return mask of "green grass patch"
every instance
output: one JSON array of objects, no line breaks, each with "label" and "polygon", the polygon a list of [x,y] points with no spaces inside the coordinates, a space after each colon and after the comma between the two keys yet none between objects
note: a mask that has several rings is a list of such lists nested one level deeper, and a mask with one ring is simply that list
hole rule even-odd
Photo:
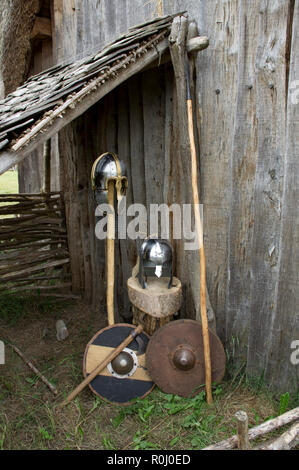
[{"label": "green grass patch", "polygon": [[[9,170],[0,176],[0,194],[17,194],[19,190],[18,187],[18,172],[13,170]],[[14,203],[1,202],[3,203],[0,203],[0,207],[10,205]],[[0,215],[0,218],[10,218],[15,217],[12,215]]]},{"label": "green grass patch", "polygon": [[0,176],[0,194],[17,194],[18,192],[18,173],[17,171],[9,170]]},{"label": "green grass patch", "polygon": [[31,293],[23,293],[23,295],[12,294],[4,296],[0,296],[0,322],[7,326],[12,327],[18,324],[18,322],[29,317],[32,319],[42,318],[46,316],[51,316],[54,312],[57,314],[62,311],[73,302],[62,299],[58,301],[54,298],[48,297],[43,297],[38,294],[34,295]]}]

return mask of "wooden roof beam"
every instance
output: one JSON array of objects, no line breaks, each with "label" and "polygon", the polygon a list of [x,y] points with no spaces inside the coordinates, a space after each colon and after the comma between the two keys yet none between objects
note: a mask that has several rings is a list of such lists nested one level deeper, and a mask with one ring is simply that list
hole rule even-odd
[{"label": "wooden roof beam", "polygon": [[[209,38],[206,36],[196,36],[192,38],[187,40],[186,44],[186,48],[188,55],[188,56],[192,56],[194,54],[207,48],[208,48],[209,44]],[[147,67],[146,70],[149,70],[157,67],[160,65],[167,64],[165,63],[171,62],[171,57],[170,52],[168,49],[164,54],[162,59],[158,59]]]},{"label": "wooden roof beam", "polygon": [[37,39],[35,38],[42,39],[48,39],[52,37],[52,29],[51,20],[48,18],[40,17],[36,17],[35,22],[31,35],[31,39]]}]

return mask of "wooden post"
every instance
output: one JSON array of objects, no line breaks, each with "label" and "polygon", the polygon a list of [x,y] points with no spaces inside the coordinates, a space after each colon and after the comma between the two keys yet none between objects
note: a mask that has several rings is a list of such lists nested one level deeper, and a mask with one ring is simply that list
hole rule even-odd
[{"label": "wooden post", "polygon": [[115,254],[115,225],[114,202],[114,186],[115,184],[113,180],[108,181],[108,203],[110,206],[110,211],[108,215],[107,240],[107,300],[107,304],[108,324],[113,326],[114,322],[114,276]]},{"label": "wooden post", "polygon": [[237,427],[238,445],[238,449],[241,450],[249,450],[250,447],[248,433],[248,417],[245,411],[239,411],[235,413],[235,417],[237,421]]},{"label": "wooden post", "polygon": [[163,0],[157,0],[158,2],[157,8],[158,12],[158,16],[161,17],[163,16],[163,9],[164,11],[163,4]]},{"label": "wooden post", "polygon": [[51,191],[51,139],[49,139],[44,143],[44,147],[43,156],[45,168],[44,177],[45,178],[44,183],[44,192],[48,195]]}]

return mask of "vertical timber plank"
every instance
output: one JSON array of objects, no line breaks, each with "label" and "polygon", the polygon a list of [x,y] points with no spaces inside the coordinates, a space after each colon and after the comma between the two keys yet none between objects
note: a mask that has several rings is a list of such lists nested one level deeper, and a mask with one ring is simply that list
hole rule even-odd
[{"label": "vertical timber plank", "polygon": [[90,167],[88,157],[92,152],[91,141],[88,134],[91,113],[89,109],[85,116],[81,116],[70,125],[74,127],[74,132],[76,136],[77,156],[77,174],[76,183],[77,199],[79,207],[80,225],[80,235],[82,246],[84,281],[84,298],[88,303],[92,303],[92,280],[94,272],[94,254],[92,248],[91,235],[89,230],[91,222],[88,209],[88,192],[90,185]]},{"label": "vertical timber plank", "polygon": [[[285,161],[284,175],[283,196],[281,212],[281,227],[280,260],[278,278],[276,305],[273,311],[272,326],[270,330],[264,333],[269,339],[269,346],[265,374],[265,378],[272,388],[281,392],[297,392],[299,381],[299,365],[291,361],[291,355],[294,351],[291,344],[299,339],[299,317],[298,313],[299,297],[298,287],[299,283],[298,267],[299,263],[299,210],[298,206],[299,194],[298,176],[299,172],[299,107],[298,92],[296,96],[294,85],[298,79],[299,69],[298,51],[299,33],[299,2],[290,2],[290,33],[286,43],[287,50],[290,46],[291,58],[289,65],[289,79],[286,85],[287,98],[286,151],[283,157]],[[257,359],[252,354],[252,360]],[[281,79],[281,73],[277,76]],[[288,72],[285,78],[288,79]]]},{"label": "vertical timber plank", "polygon": [[130,79],[128,83],[130,115],[130,139],[131,161],[131,180],[134,204],[135,203],[146,205],[145,182],[144,146],[143,106],[142,93],[142,85],[141,74],[138,74]]},{"label": "vertical timber plank", "polygon": [[[133,203],[133,186],[136,182],[132,180],[131,173],[131,164],[130,127],[130,121],[129,98],[128,86],[126,82],[118,91],[118,155],[120,160],[124,162],[127,170],[128,186],[126,200],[128,208]],[[118,240],[121,266],[119,284],[121,286],[123,298],[123,309],[121,313],[123,318],[128,319],[132,316],[127,290],[127,280],[131,277],[132,269],[135,263],[136,259],[135,243],[127,235],[126,238]],[[119,229],[125,233],[126,233],[126,218],[124,218],[125,224]],[[122,216],[119,214],[119,220],[122,221]]]},{"label": "vertical timber plank", "polygon": [[216,314],[217,326],[217,332],[222,340],[226,341],[226,316],[227,282],[229,275],[228,250],[228,234],[229,226],[231,178],[231,158],[233,143],[233,132],[235,124],[235,117],[234,108],[237,96],[239,40],[238,27],[239,29],[238,0],[230,0],[226,2],[214,0],[201,3],[203,17],[195,16],[200,25],[205,24],[203,34],[207,34],[210,39],[210,47],[198,55],[197,66],[198,88],[200,92],[198,99],[201,105],[201,120],[200,133],[201,151],[200,158],[201,180],[201,189],[203,208],[204,237],[207,265],[207,283],[212,306]]},{"label": "vertical timber plank", "polygon": [[277,289],[279,276],[280,253],[282,248],[281,241],[282,219],[282,197],[285,165],[286,105],[286,51],[288,15],[289,2],[262,2],[259,14],[259,23],[258,52],[256,66],[258,137],[258,157],[256,175],[254,201],[254,224],[252,258],[251,307],[248,370],[251,375],[260,375],[266,370],[270,347],[270,340],[274,317],[277,310]]},{"label": "vertical timber plank", "polygon": [[[95,217],[95,212],[96,206],[93,192],[90,188],[90,210],[93,220],[93,234],[95,239],[94,251],[91,253],[94,260],[95,266],[93,281],[93,304],[99,311],[102,304],[105,315],[107,315],[106,306],[106,290],[105,286],[106,280],[106,244],[105,240],[98,240],[95,235],[94,231],[96,222]],[[92,133],[94,150],[91,159],[89,171],[89,176],[90,176],[92,165],[96,158],[107,151],[106,134],[106,123],[108,110],[107,103],[107,96],[92,108],[91,124],[93,128],[93,132]]]},{"label": "vertical timber plank", "polygon": [[[128,88],[130,116],[130,156],[131,166],[130,170],[131,180],[129,183],[132,187],[132,200],[134,204],[139,204],[146,207],[145,178],[144,147],[144,134],[143,111],[142,82],[142,74],[138,74],[130,79],[128,82]],[[148,228],[146,223],[143,225],[140,220],[140,225],[135,228],[140,234],[135,243],[135,255],[134,266],[137,260],[138,252],[141,245],[141,240],[146,238]],[[128,217],[128,224],[132,221],[131,217]],[[132,216],[137,217],[141,214],[137,213]]]},{"label": "vertical timber plank", "polygon": [[73,125],[69,125],[60,131],[59,136],[60,169],[61,181],[61,187],[63,188],[65,205],[66,222],[68,238],[68,244],[72,277],[72,289],[75,294],[81,294],[84,290],[84,275],[83,252],[80,227],[80,210],[77,195],[77,163],[78,155],[76,151],[76,137]]},{"label": "vertical timber plank", "polygon": [[144,72],[142,78],[143,106],[144,136],[144,152],[146,191],[147,207],[150,208],[150,204],[161,204],[164,202],[163,197],[164,173],[164,150],[165,146],[164,137],[165,105],[165,89],[163,68],[154,72],[150,71]]},{"label": "vertical timber plank", "polygon": [[228,246],[229,252],[229,274],[227,293],[227,337],[230,351],[234,356],[234,367],[240,367],[240,363],[246,364],[247,358],[247,348],[250,325],[250,285],[252,255],[253,213],[253,201],[257,154],[257,129],[256,100],[255,65],[258,43],[257,41],[259,0],[255,1],[246,1],[239,5],[239,40],[238,71],[238,84],[237,101],[235,107],[235,120],[231,162],[231,174],[232,178],[230,212],[230,220]]}]

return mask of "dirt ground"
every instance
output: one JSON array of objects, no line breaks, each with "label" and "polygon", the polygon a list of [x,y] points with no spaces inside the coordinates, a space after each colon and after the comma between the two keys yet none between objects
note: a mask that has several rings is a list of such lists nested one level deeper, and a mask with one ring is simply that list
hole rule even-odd
[{"label": "dirt ground", "polygon": [[[250,387],[243,375],[235,376],[214,388],[214,405],[206,406],[204,391],[191,400],[164,394],[157,388],[143,400],[124,408],[107,403],[97,397],[87,388],[68,407],[61,409],[57,406],[82,381],[82,359],[86,345],[94,334],[106,324],[105,316],[92,310],[82,303],[52,300],[45,298],[14,299],[0,301],[0,339],[13,342],[57,388],[59,394],[55,397],[51,392],[10,348],[6,346],[6,365],[0,365],[0,449],[195,449],[199,449],[235,434],[234,413],[241,408],[248,413],[251,427],[258,424],[278,414],[279,404],[268,393]],[[65,341],[57,341],[55,324],[58,319],[64,319],[70,335]]]}]

